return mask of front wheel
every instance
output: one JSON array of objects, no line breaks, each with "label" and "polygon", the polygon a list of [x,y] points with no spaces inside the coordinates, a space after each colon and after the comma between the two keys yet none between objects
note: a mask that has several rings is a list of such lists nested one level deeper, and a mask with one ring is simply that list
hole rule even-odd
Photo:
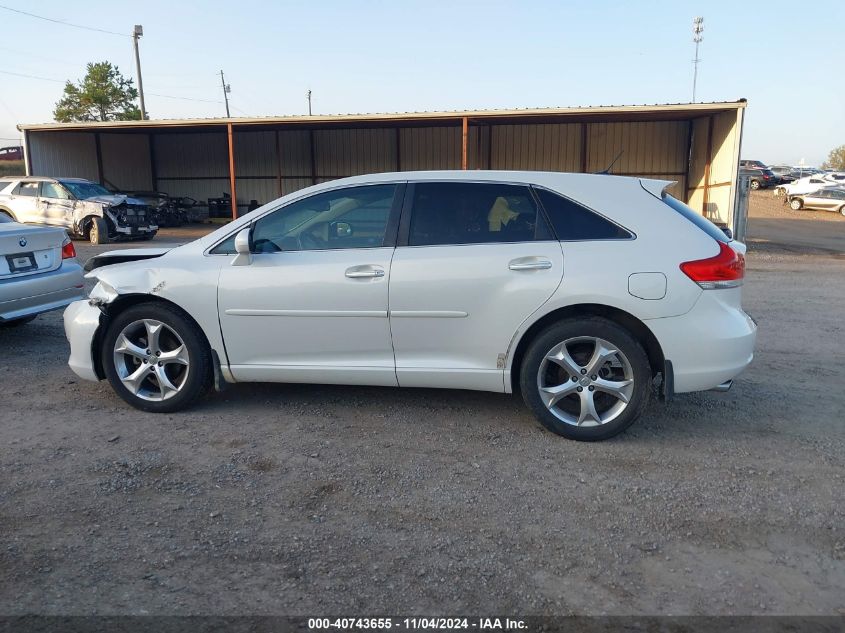
[{"label": "front wheel", "polygon": [[839,211],[841,215],[845,216],[845,205],[842,205],[844,206],[840,207]]},{"label": "front wheel", "polygon": [[803,205],[802,201],[798,198],[795,198],[791,200],[789,204],[791,209],[797,211],[802,209]]},{"label": "front wheel", "polygon": [[603,440],[621,433],[638,419],[646,405],[650,394],[651,372],[645,350],[627,330],[605,318],[593,317],[581,319],[566,319],[552,325],[538,335],[529,347],[521,367],[520,386],[524,400],[540,423],[549,430],[570,439],[585,441]]},{"label": "front wheel", "polygon": [[104,218],[94,217],[89,230],[89,240],[92,245],[104,244],[108,242],[108,224]]},{"label": "front wheel", "polygon": [[178,308],[159,303],[143,303],[124,310],[111,322],[103,341],[101,357],[106,376],[115,392],[128,403],[141,410],[155,412],[170,412],[185,408],[209,390],[212,377],[212,363],[209,347],[198,327]]}]

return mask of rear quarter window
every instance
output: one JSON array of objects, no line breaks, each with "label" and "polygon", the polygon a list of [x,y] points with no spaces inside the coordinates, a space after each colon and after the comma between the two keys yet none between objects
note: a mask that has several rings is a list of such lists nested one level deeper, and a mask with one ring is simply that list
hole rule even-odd
[{"label": "rear quarter window", "polygon": [[706,218],[682,202],[669,195],[664,194],[662,199],[665,204],[694,224],[714,239],[720,242],[727,243],[730,241],[722,230]]},{"label": "rear quarter window", "polygon": [[578,203],[563,196],[545,189],[535,188],[538,197],[550,221],[558,240],[566,241],[613,240],[633,238],[633,234],[620,226]]}]

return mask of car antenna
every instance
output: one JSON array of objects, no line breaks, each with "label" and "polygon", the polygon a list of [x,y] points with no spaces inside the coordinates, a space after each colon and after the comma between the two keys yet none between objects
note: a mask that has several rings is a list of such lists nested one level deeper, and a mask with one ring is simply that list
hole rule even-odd
[{"label": "car antenna", "polygon": [[618,160],[624,152],[624,149],[619,152],[613,160],[608,166],[608,167],[601,171],[594,173],[599,174],[610,174],[610,171],[613,166]]}]

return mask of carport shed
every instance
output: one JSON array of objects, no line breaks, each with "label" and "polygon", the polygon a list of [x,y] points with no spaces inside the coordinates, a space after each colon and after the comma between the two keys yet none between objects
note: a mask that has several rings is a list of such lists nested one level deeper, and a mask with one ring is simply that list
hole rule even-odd
[{"label": "carport shed", "polygon": [[203,201],[230,193],[233,216],[245,210],[252,199],[262,203],[310,185],[342,177],[373,172],[450,169],[545,170],[575,172],[600,172],[612,165],[610,173],[677,181],[669,191],[714,221],[734,226],[737,199],[737,181],[745,99],[733,102],[480,111],[340,115],[33,124],[21,125],[28,175],[84,177],[121,191],[158,190]]}]

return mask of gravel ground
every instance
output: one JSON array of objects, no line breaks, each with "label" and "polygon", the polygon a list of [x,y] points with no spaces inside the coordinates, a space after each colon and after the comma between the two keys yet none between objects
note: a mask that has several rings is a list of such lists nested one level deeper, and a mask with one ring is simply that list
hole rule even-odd
[{"label": "gravel ground", "polygon": [[[287,615],[468,614],[845,614],[845,450],[842,350],[845,283],[843,256],[755,237],[755,220],[773,217],[755,193],[745,305],[760,323],[757,359],[729,393],[684,394],[668,405],[652,403],[639,423],[623,436],[597,445],[569,442],[540,429],[516,397],[470,392],[289,385],[238,385],[183,414],[151,415],[128,408],[105,385],[79,381],[65,365],[67,350],[59,313],[45,315],[23,328],[0,332],[0,614],[283,614]],[[816,228],[819,240],[845,228],[845,219],[831,216]],[[165,230],[157,242],[178,241],[182,232]],[[105,249],[76,244],[83,257]]]}]

